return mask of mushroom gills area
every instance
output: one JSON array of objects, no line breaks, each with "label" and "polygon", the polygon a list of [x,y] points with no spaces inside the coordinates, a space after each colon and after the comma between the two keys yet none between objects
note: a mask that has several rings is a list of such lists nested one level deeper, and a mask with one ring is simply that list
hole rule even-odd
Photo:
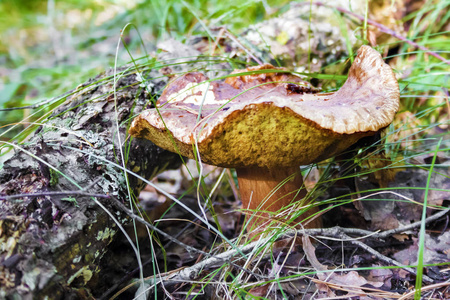
[{"label": "mushroom gills area", "polygon": [[[271,169],[263,168],[236,168],[243,209],[247,210],[246,222],[248,222],[247,227],[248,233],[256,233],[261,231],[271,222],[276,220],[284,223],[290,219],[291,213],[279,215],[285,207],[294,202],[299,201],[306,196],[307,192],[303,185],[303,180],[299,167],[284,167]],[[318,212],[318,208],[315,207],[308,210],[290,224],[297,228],[296,225],[306,218]],[[315,218],[302,225],[308,228],[319,228],[321,225],[321,218]]]}]

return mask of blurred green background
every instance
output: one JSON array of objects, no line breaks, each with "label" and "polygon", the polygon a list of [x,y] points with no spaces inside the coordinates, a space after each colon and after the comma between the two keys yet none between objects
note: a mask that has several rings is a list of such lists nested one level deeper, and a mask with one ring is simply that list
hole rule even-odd
[{"label": "blurred green background", "polygon": [[[143,43],[148,52],[153,51],[158,40],[173,37],[182,41],[185,36],[204,32],[204,25],[211,27],[225,25],[233,32],[239,33],[240,29],[286,10],[288,1],[284,0],[268,1],[234,1],[202,0],[186,1],[174,0],[170,1],[84,0],[37,0],[33,1],[21,0],[1,0],[0,5],[0,108],[20,107],[33,104],[59,95],[74,88],[81,83],[109,68],[114,67],[117,46],[122,34],[134,58],[144,55]],[[29,114],[30,110],[13,110],[6,112],[0,112],[0,122],[2,126],[20,121]],[[118,65],[123,65],[131,59],[121,43],[118,53]],[[125,32],[121,31],[129,22],[136,26],[127,26]],[[12,134],[8,134],[1,139],[11,138]]]}]

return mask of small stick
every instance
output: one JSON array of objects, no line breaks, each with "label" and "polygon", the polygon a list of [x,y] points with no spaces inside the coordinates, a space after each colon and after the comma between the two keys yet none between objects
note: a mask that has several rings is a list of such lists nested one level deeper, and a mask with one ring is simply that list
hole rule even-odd
[{"label": "small stick", "polygon": [[86,192],[86,190],[88,190],[92,187],[99,182],[100,178],[81,190],[73,191],[47,191],[36,193],[17,194],[13,195],[0,195],[0,200],[7,200],[20,198],[31,197],[35,197],[56,196],[70,196],[72,195],[85,196],[101,198],[110,198],[110,195],[104,194],[94,194]]},{"label": "small stick", "polygon": [[203,251],[190,246],[180,241],[166,233],[139,216],[134,213],[130,210],[122,203],[117,199],[113,197],[110,197],[115,200],[115,205],[133,219],[147,226],[152,230],[163,236],[169,240],[175,243],[185,249],[189,252],[195,252],[200,253],[207,257],[211,256],[210,254]]},{"label": "small stick", "polygon": [[[386,256],[385,256],[369,246],[360,241],[352,239],[348,236],[347,235],[342,233],[342,238],[349,239],[350,239],[350,243],[356,245],[361,248],[370,253],[379,259],[391,265],[394,265],[399,267],[417,276],[417,272],[412,268],[403,265],[395,260],[392,259]],[[429,283],[433,283],[434,281],[429,277],[425,275],[421,275],[424,282]]]},{"label": "small stick", "polygon": [[[273,237],[267,237],[232,250],[227,251],[214,256],[207,254],[208,258],[200,262],[189,267],[177,269],[167,273],[151,276],[145,280],[152,285],[157,284],[171,285],[182,282],[191,282],[196,279],[196,275],[200,270],[210,268],[220,263],[229,262],[241,252],[245,254],[251,252],[256,247],[260,247],[264,244],[271,241]],[[382,260],[390,264],[398,266],[416,275],[413,269],[402,265],[398,262],[383,255],[365,244],[350,237],[346,234],[357,234],[367,236],[366,238],[378,238],[387,237],[388,235],[412,229],[420,226],[420,222],[416,222],[400,229],[390,230],[384,232],[378,233],[360,229],[350,228],[343,228],[338,226],[324,229],[317,229],[289,230],[278,239],[289,238],[297,234],[302,235],[307,235],[316,236],[321,235],[329,237],[338,237],[347,240],[377,257]],[[427,218],[425,221],[427,223],[437,219],[450,211],[446,210]],[[138,216],[136,220],[145,224],[152,228],[153,226]],[[433,282],[433,280],[427,276],[423,276],[423,280],[428,283]],[[110,299],[117,297],[123,291],[120,291]],[[124,207],[131,215],[135,215]],[[177,240],[176,244],[183,244]],[[174,240],[171,236],[169,239]],[[204,251],[198,250],[200,253]],[[249,272],[249,270],[244,271]]]},{"label": "small stick", "polygon": [[[117,206],[133,219],[147,226],[152,230],[157,232],[166,238],[170,241],[177,244],[185,249],[189,252],[196,252],[201,254],[205,257],[209,258],[205,260],[211,260],[217,262],[215,263],[221,262],[221,263],[225,262],[229,262],[228,257],[222,258],[222,254],[216,255],[197,249],[182,242],[166,233],[160,229],[156,227],[144,219],[137,215],[132,212],[123,204],[118,200],[113,197],[110,197],[115,200]],[[236,247],[236,250],[229,250],[231,251],[235,251],[235,255],[239,253],[239,247]],[[258,277],[262,277],[247,270],[244,271]],[[203,265],[204,261],[194,265],[194,266]],[[196,269],[200,270],[203,267],[197,267]],[[231,264],[235,266],[232,262]]]},{"label": "small stick", "polygon": [[[420,227],[421,223],[421,221],[417,221],[408,225],[397,228],[391,230],[387,230],[383,232],[373,235],[377,238],[381,238],[379,239],[385,238],[392,235],[419,227]],[[428,223],[432,221],[436,220],[450,212],[450,209],[445,209],[425,219],[425,223]]]},{"label": "small stick", "polygon": [[8,200],[20,198],[31,197],[35,197],[56,196],[72,196],[70,195],[84,196],[102,198],[110,198],[110,195],[104,194],[94,194],[86,192],[85,192],[81,190],[79,191],[72,191],[50,192],[42,192],[38,193],[20,194],[11,195],[3,196],[5,195],[0,196],[0,200]]}]

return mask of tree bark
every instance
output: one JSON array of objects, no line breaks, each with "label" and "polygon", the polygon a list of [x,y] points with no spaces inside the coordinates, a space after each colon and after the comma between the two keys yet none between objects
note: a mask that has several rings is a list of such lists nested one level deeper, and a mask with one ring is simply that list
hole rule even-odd
[{"label": "tree bark", "polygon": [[[149,178],[166,168],[175,168],[181,164],[178,155],[162,150],[149,141],[138,139],[126,139],[127,125],[150,101],[151,96],[142,85],[134,68],[117,75],[116,98],[113,92],[113,70],[109,71],[80,86],[57,107],[44,125],[40,126],[25,144],[16,147],[12,156],[0,171],[0,195],[39,194],[34,196],[4,197],[0,199],[0,298],[12,298],[29,299],[34,298],[65,299],[70,297],[90,298],[90,291],[83,288],[101,271],[99,262],[106,251],[108,245],[119,231],[117,224],[94,200],[100,202],[122,225],[130,221],[127,217],[115,209],[114,201],[128,202],[128,191],[124,173],[121,169],[113,166],[110,162],[122,165],[120,147],[125,152],[127,168],[145,178]],[[144,183],[132,176],[128,176],[130,189],[133,195],[137,196]],[[145,83],[153,85],[153,91],[158,91],[165,86],[167,79],[163,78]],[[155,71],[140,71],[151,78],[162,78],[161,74]],[[90,196],[92,194],[110,195],[116,199]],[[87,189],[83,191],[89,195],[77,194],[82,187]],[[62,191],[73,191],[73,194],[56,194]],[[121,126],[117,132],[116,121]]]}]

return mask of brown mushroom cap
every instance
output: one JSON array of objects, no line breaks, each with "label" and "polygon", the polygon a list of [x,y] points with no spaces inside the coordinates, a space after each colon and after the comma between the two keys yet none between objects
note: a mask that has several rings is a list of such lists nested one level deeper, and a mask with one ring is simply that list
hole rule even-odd
[{"label": "brown mushroom cap", "polygon": [[[399,87],[391,68],[385,63],[378,52],[367,46],[362,46],[359,50],[345,83],[336,93],[318,93],[296,76],[281,72],[269,73],[231,77],[224,82],[210,82],[202,73],[188,73],[173,81],[166,89],[157,104],[158,108],[145,111],[133,121],[130,132],[133,136],[150,139],[158,146],[194,159],[194,143],[198,148],[202,162],[223,167],[265,167],[269,168],[308,164],[323,160],[341,152],[362,137],[371,135],[390,124],[399,106]],[[269,68],[277,71],[273,66],[263,66],[242,71],[260,72]]]}]

